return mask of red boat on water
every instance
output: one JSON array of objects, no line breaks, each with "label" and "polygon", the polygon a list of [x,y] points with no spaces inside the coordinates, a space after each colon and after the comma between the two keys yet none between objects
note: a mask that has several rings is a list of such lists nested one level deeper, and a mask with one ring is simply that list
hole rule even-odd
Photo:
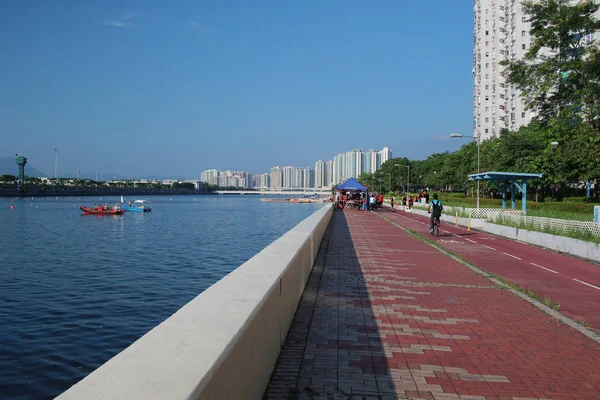
[{"label": "red boat on water", "polygon": [[81,211],[83,211],[84,215],[121,215],[125,213],[125,210],[123,210],[119,208],[109,208],[106,210],[102,208],[92,208],[88,207],[80,206]]}]

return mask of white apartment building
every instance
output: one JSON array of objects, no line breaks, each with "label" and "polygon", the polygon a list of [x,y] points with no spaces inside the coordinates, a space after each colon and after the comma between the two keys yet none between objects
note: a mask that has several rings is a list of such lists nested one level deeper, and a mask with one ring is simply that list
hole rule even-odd
[{"label": "white apartment building", "polygon": [[217,179],[219,175],[219,171],[215,169],[209,169],[211,170],[206,170],[201,173],[201,181],[204,182],[214,185],[217,185]]},{"label": "white apartment building", "polygon": [[315,170],[309,167],[305,167],[307,168],[302,169],[303,173],[303,183],[302,188],[314,188],[315,186]]},{"label": "white apartment building", "polygon": [[300,168],[295,168],[294,175],[293,188],[299,188],[303,187],[304,177],[303,170]]},{"label": "white apartment building", "polygon": [[283,173],[282,168],[278,166],[275,166],[271,168],[270,175],[270,181],[271,185],[270,187],[274,189],[281,189],[283,182]]},{"label": "white apartment building", "polygon": [[364,152],[361,150],[354,150],[349,152],[337,154],[334,158],[332,168],[332,178],[329,186],[338,184],[351,177],[357,177],[366,172],[371,173],[375,172],[380,169],[382,164],[392,158],[392,152],[388,147],[384,147],[381,151],[371,150]]},{"label": "white apartment building", "polygon": [[255,175],[252,177],[253,183],[253,187],[256,188],[265,189],[270,187],[270,174],[268,173],[265,173],[261,174]]},{"label": "white apartment building", "polygon": [[391,150],[387,147],[384,147],[379,153],[379,158],[376,170],[380,168],[382,164],[386,162],[390,159],[392,158],[392,154]]},{"label": "white apartment building", "polygon": [[529,32],[530,26],[520,1],[510,0],[474,0],[474,51],[473,70],[474,80],[473,103],[474,107],[473,124],[473,135],[483,140],[493,137],[498,137],[503,128],[515,130],[531,121],[533,113],[525,110],[525,105],[516,88],[506,84],[505,67],[498,65],[502,61],[508,59],[521,59],[531,44]]},{"label": "white apartment building", "polygon": [[296,177],[296,168],[291,166],[287,166],[283,168],[283,180],[282,184],[283,188],[290,188],[295,187]]},{"label": "white apartment building", "polygon": [[333,184],[333,160],[330,160],[325,163],[325,173],[324,184],[323,186],[327,187],[331,187]]},{"label": "white apartment building", "polygon": [[313,187],[320,188],[326,186],[327,186],[326,182],[326,177],[325,162],[321,160],[320,160],[315,163],[315,186]]},{"label": "white apartment building", "polygon": [[[529,123],[535,114],[533,111],[525,110],[525,104],[520,95],[520,91],[513,86],[507,84],[504,72],[505,67],[499,65],[500,61],[522,59],[531,46],[531,38],[529,32],[531,27],[523,10],[522,0],[474,0],[474,31],[473,74],[474,78],[473,101],[474,112],[473,117],[473,136],[479,137],[483,140],[494,137],[498,137],[503,127],[513,131]],[[584,44],[598,38],[598,33],[587,37],[583,39]],[[590,0],[571,0],[572,4],[582,3]],[[600,18],[600,11],[596,17]]]}]

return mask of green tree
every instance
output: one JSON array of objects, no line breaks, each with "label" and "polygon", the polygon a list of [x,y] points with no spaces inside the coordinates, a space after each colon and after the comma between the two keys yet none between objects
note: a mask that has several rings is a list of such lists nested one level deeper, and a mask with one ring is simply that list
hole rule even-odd
[{"label": "green tree", "polygon": [[8,183],[11,183],[15,181],[16,180],[16,176],[7,174],[4,174],[0,176],[0,181]]},{"label": "green tree", "polygon": [[536,111],[541,121],[548,124],[553,118],[561,117],[571,121],[571,126],[580,120],[592,125],[596,130],[600,129],[600,53],[595,43],[585,45],[586,36],[600,30],[600,21],[595,19],[594,14],[599,6],[590,1],[571,6],[569,0],[541,0],[536,2],[524,2],[523,6],[531,24],[530,32],[533,43],[522,60],[504,61],[500,64],[508,66],[508,81],[522,91],[527,108]]},{"label": "green tree", "polygon": [[180,183],[177,182],[173,183],[173,189],[180,189],[189,190],[193,190],[195,189],[195,185],[193,183],[189,182],[184,182]]}]

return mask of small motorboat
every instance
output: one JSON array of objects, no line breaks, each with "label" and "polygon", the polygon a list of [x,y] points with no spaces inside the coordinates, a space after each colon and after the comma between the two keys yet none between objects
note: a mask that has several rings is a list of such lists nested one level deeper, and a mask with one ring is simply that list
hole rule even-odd
[{"label": "small motorboat", "polygon": [[142,212],[149,212],[152,210],[152,206],[150,201],[148,200],[135,200],[133,203],[129,202],[125,203],[123,201],[120,208],[125,211]]},{"label": "small motorboat", "polygon": [[121,215],[125,213],[125,210],[122,209],[115,205],[111,208],[106,209],[106,210],[102,208],[93,208],[82,206],[80,206],[80,210],[83,211],[84,215]]}]

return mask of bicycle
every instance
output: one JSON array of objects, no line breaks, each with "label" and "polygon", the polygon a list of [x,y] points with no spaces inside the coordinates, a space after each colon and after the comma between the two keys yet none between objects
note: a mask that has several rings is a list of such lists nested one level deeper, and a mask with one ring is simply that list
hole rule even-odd
[{"label": "bicycle", "polygon": [[433,230],[431,233],[431,234],[437,236],[435,237],[439,237],[440,219],[440,217],[434,217],[434,221]]}]

